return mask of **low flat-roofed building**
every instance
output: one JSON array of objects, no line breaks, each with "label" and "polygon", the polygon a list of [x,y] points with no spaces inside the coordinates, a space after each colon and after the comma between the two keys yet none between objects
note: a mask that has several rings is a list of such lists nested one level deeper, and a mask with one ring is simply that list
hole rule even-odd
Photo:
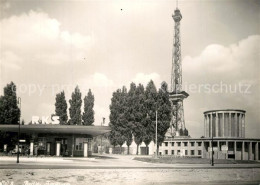
[{"label": "low flat-roofed building", "polygon": [[204,112],[204,137],[200,138],[193,138],[184,136],[182,137],[166,138],[162,144],[159,149],[159,154],[163,155],[186,156],[191,157],[212,158],[212,150],[214,159],[225,159],[248,160],[259,160],[260,157],[259,146],[260,139],[256,138],[245,138],[245,115],[246,111],[242,110],[234,109],[224,109],[222,110],[212,110]]},{"label": "low flat-roofed building", "polygon": [[[91,147],[91,142],[93,137],[104,134],[110,131],[110,128],[107,126],[93,126],[71,125],[62,125],[40,124],[33,124],[29,125],[20,125],[20,133],[23,133],[29,136],[30,141],[24,141],[29,144],[29,155],[39,155],[62,156],[71,156],[87,157],[92,154]],[[19,133],[19,125],[0,125],[0,132],[10,132]],[[8,143],[5,144],[8,145]]]}]

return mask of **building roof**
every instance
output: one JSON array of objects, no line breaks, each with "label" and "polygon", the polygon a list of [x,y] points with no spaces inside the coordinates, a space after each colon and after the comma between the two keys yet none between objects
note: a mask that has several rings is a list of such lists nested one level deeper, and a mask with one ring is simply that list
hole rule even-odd
[{"label": "building roof", "polygon": [[[110,127],[106,126],[92,126],[72,125],[61,125],[41,124],[34,124],[32,125],[20,125],[20,132],[23,133],[43,133],[62,134],[85,134],[93,136],[101,135],[105,133],[110,132]],[[0,131],[11,132],[18,132],[18,125],[0,125]]]},{"label": "building roof", "polygon": [[205,114],[213,112],[220,112],[221,111],[226,112],[230,112],[234,111],[237,112],[241,112],[245,113],[246,111],[245,110],[235,109],[220,109],[218,110],[209,110],[204,112],[204,114]]}]

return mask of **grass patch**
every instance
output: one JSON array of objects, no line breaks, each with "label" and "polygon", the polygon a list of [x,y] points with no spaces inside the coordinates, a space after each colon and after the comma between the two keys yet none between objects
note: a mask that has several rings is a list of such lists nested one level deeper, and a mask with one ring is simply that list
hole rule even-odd
[{"label": "grass patch", "polygon": [[[157,163],[174,164],[208,164],[210,163],[210,159],[198,158],[186,158],[168,157],[162,157],[155,159],[157,158],[149,157],[135,157],[134,160],[135,160],[152,163]],[[217,164],[255,164],[260,163],[256,161],[242,160],[224,159],[223,159],[214,159],[214,163]]]}]

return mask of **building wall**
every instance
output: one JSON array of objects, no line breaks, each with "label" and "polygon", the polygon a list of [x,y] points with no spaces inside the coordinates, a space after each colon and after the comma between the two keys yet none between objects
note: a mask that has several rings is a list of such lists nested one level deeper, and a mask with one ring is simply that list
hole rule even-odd
[{"label": "building wall", "polygon": [[[227,139],[223,139],[219,140],[215,139],[213,141],[213,149],[214,153],[213,157],[216,159],[224,159],[247,160],[260,160],[259,149],[259,145],[260,139],[235,139],[231,140]],[[159,149],[159,153],[164,156],[169,156],[167,155],[176,156],[199,157],[204,158],[211,158],[212,154],[212,140],[202,139],[174,139],[166,141],[161,145]]]},{"label": "building wall", "polygon": [[217,110],[213,111],[208,111],[204,112],[204,133],[205,137],[209,138],[213,136],[214,137],[227,137],[240,138],[244,138],[245,136],[245,111],[241,110]]}]

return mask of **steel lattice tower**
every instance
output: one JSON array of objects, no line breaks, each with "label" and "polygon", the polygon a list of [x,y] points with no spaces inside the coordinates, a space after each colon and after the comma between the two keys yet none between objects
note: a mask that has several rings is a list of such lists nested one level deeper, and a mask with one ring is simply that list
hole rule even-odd
[{"label": "steel lattice tower", "polygon": [[182,91],[182,68],[181,51],[180,30],[180,22],[182,18],[181,12],[177,7],[172,16],[175,23],[174,28],[174,39],[173,46],[172,61],[171,82],[171,92],[169,92],[170,98],[172,105],[172,117],[170,129],[168,130],[167,137],[188,135],[188,133],[186,132],[184,116],[183,101],[183,99],[188,97],[190,95],[184,91]]}]

